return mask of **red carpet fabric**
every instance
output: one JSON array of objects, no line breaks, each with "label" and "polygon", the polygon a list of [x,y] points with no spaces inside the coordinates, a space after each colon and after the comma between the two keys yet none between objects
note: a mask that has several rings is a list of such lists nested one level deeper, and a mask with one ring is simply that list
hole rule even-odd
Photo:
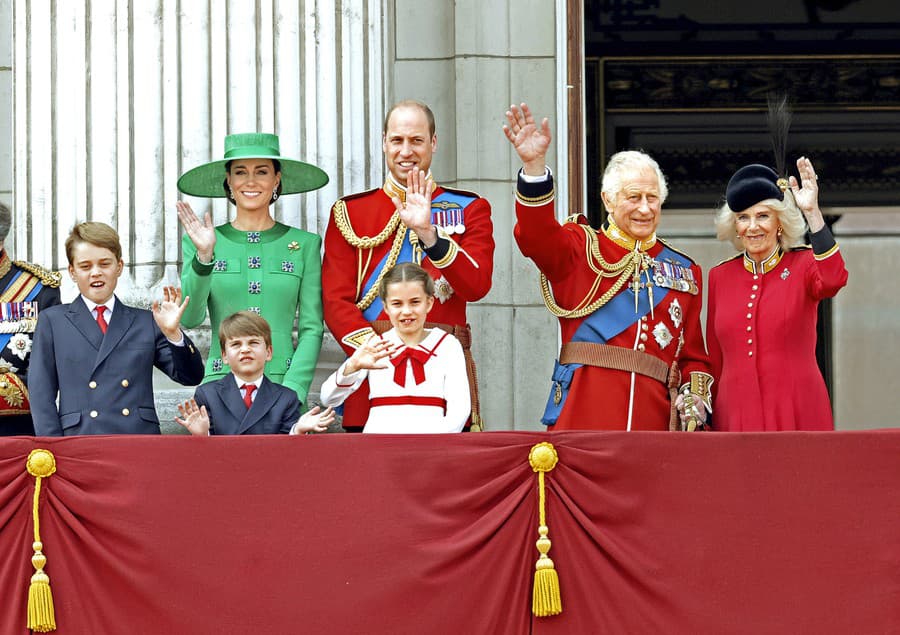
[{"label": "red carpet fabric", "polygon": [[[34,478],[24,471],[28,453],[39,446],[54,453],[58,472],[42,482],[41,532],[60,634],[303,633],[443,634],[748,633],[900,633],[900,431],[751,434],[699,434],[591,432],[529,433],[507,432],[449,435],[325,435],[290,437],[90,437],[55,439],[6,438],[0,441],[0,634],[25,634],[32,533],[31,515]],[[560,464],[547,477],[547,518],[564,613],[543,619],[530,615],[538,520],[537,478],[527,461],[530,447],[543,440],[555,444]]]}]

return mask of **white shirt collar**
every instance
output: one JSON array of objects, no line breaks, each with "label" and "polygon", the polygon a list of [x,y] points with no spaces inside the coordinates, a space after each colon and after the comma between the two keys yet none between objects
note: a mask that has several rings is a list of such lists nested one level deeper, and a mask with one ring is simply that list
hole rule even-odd
[{"label": "white shirt collar", "polygon": [[257,390],[260,388],[264,375],[261,375],[256,381],[246,382],[240,379],[232,372],[232,376],[239,390],[246,384],[255,385]]},{"label": "white shirt collar", "polygon": [[[108,309],[105,316],[108,322],[108,316],[110,316],[114,309],[115,301],[115,297],[113,294],[107,302],[102,304]],[[89,311],[93,315],[95,311],[98,304],[81,295],[81,299],[83,300]]]}]

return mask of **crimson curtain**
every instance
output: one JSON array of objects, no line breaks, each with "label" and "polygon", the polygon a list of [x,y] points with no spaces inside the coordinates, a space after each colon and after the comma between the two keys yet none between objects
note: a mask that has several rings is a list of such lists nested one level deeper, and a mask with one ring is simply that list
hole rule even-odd
[{"label": "crimson curtain", "polygon": [[[303,633],[443,634],[749,633],[900,633],[900,431],[822,433],[710,434],[560,432],[552,434],[507,432],[449,435],[323,435],[292,437],[97,437],[0,440],[0,634],[26,633],[26,601],[31,568],[33,478],[24,468],[30,450],[45,447],[56,456],[57,473],[42,482],[41,530],[60,634]],[[538,520],[537,477],[527,462],[530,447],[543,440],[555,444],[560,463],[547,477],[547,522],[562,593],[563,614],[545,619],[530,615]]]}]

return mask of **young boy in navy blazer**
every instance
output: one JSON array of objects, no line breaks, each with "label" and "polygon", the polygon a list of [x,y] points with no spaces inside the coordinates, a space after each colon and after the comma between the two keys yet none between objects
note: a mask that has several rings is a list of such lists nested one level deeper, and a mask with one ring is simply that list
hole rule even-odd
[{"label": "young boy in navy blazer", "polygon": [[264,374],[265,363],[272,358],[272,339],[271,328],[265,319],[251,311],[241,311],[226,317],[220,324],[219,337],[223,360],[229,365],[231,373],[217,380],[201,385],[196,389],[194,398],[178,406],[181,416],[174,419],[194,435],[295,434],[325,431],[334,418],[334,412],[329,408],[320,413],[318,405],[300,417],[300,404],[296,391],[270,381]]},{"label": "young boy in navy blazer", "polygon": [[83,434],[160,434],[153,396],[152,373],[154,365],[182,385],[195,385],[202,380],[204,369],[200,353],[180,328],[180,320],[189,300],[186,296],[182,302],[180,288],[164,287],[164,301],[154,300],[151,311],[125,305],[113,294],[124,267],[119,236],[112,227],[98,221],[75,224],[65,243],[69,272],[81,295],[71,303],[51,307],[39,313],[28,376],[28,385],[36,434],[40,436],[65,436]]}]

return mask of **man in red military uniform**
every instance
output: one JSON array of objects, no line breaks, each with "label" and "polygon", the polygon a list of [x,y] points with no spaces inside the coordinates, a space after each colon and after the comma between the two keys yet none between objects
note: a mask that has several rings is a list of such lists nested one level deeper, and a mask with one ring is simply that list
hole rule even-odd
[{"label": "man in red military uniform", "polygon": [[[457,328],[455,333],[466,349],[468,332],[466,314],[467,303],[479,300],[491,289],[494,244],[489,202],[474,193],[446,188],[435,184],[429,168],[437,143],[433,113],[425,104],[407,99],[393,106],[385,118],[382,144],[389,174],[381,188],[341,198],[334,204],[325,237],[325,250],[322,269],[324,317],[327,326],[348,354],[368,339],[379,322],[387,319],[377,295],[377,286],[381,276],[398,262],[416,261],[435,279],[436,301],[428,316],[428,322]],[[360,389],[344,403],[344,428],[358,431],[365,423],[368,411],[368,390]],[[408,180],[419,177],[420,172],[425,174],[427,191],[433,189],[430,208],[406,204]],[[480,423],[473,408],[473,425]],[[474,367],[470,367],[470,381],[474,376]]]},{"label": "man in red military uniform", "polygon": [[11,210],[0,202],[0,436],[31,435],[35,433],[30,408],[29,393],[27,387],[27,375],[31,354],[33,337],[39,313],[52,306],[60,304],[60,274],[30,263],[11,260],[5,246],[5,241],[11,228],[12,218]]},{"label": "man in red military uniform", "polygon": [[580,215],[561,225],[555,218],[553,181],[545,159],[551,138],[547,118],[539,128],[527,106],[511,106],[504,131],[523,163],[517,185],[515,238],[523,254],[533,260],[542,273],[542,290],[547,307],[559,318],[563,344],[553,374],[551,392],[542,421],[553,429],[657,430],[694,429],[705,423],[712,379],[700,324],[702,274],[698,265],[657,238],[656,232],[667,191],[665,180],[654,159],[640,152],[620,152],[611,158],[603,177],[602,199],[609,216],[601,230],[593,230]]}]

